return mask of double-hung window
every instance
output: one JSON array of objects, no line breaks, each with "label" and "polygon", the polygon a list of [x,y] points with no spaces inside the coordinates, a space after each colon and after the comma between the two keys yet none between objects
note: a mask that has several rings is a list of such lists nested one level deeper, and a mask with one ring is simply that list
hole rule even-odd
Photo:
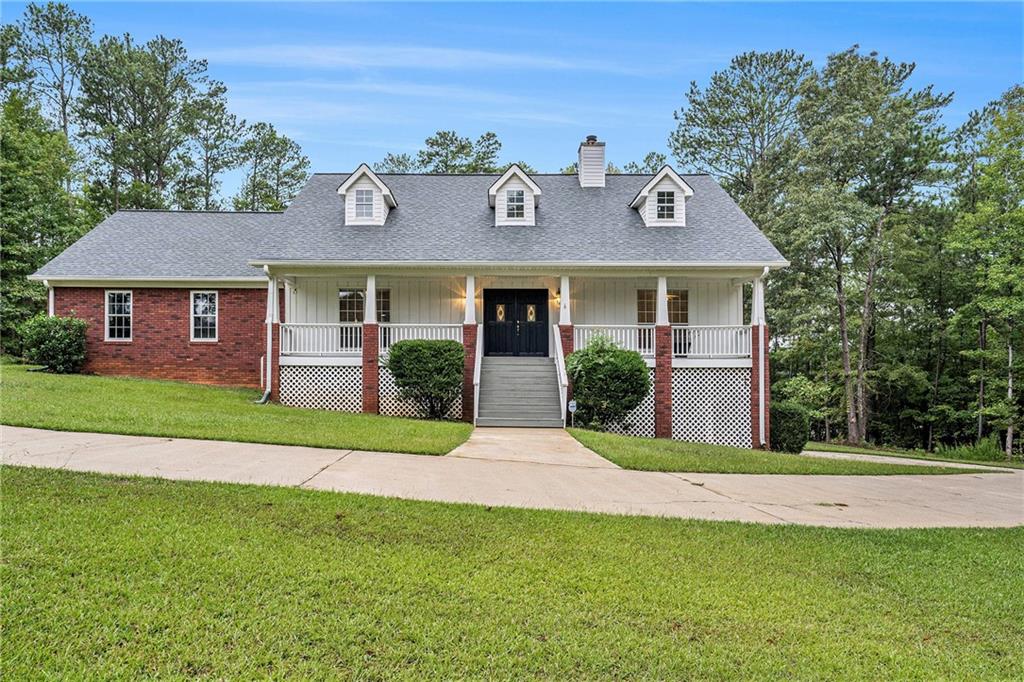
[{"label": "double-hung window", "polygon": [[357,189],[355,193],[355,216],[358,218],[373,218],[374,214],[374,191],[371,189]]},{"label": "double-hung window", "polygon": [[675,207],[675,191],[658,191],[656,194],[656,211],[657,219],[671,220],[674,219]]},{"label": "double-hung window", "polygon": [[[339,321],[343,324],[362,324],[365,317],[365,289],[344,289],[339,291]],[[376,292],[377,314],[377,321],[384,324],[391,322],[390,311],[390,289],[379,288]],[[361,339],[361,329],[357,327],[347,327],[341,329],[341,340],[342,346],[356,347],[355,334]],[[381,330],[385,348],[388,344],[387,336],[389,329]]]},{"label": "double-hung window", "polygon": [[190,340],[196,342],[214,342],[218,340],[218,295],[216,291],[191,291]]},{"label": "double-hung window", "polygon": [[128,290],[107,290],[105,294],[105,341],[132,341],[132,292]]},{"label": "double-hung window", "polygon": [[521,189],[510,189],[506,191],[506,216],[510,219],[520,219],[525,217],[525,192]]},{"label": "double-hung window", "polygon": [[[688,290],[682,289],[668,289],[667,294],[668,302],[669,324],[674,325],[688,325]],[[651,325],[656,324],[656,317],[657,305],[655,289],[637,289],[637,322],[641,325]]]}]

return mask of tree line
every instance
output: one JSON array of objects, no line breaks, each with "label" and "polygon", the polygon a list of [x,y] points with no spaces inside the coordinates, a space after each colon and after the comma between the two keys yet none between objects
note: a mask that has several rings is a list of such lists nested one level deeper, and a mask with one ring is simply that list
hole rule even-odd
[{"label": "tree line", "polygon": [[738,55],[703,87],[692,82],[668,142],[679,164],[713,174],[793,264],[769,278],[767,312],[773,330],[773,396],[799,401],[812,411],[820,437],[925,448],[997,438],[1009,457],[1023,406],[1013,380],[1020,373],[1024,310],[1024,89],[1017,84],[952,130],[941,117],[953,97],[930,86],[910,87],[914,64],[900,63],[854,48],[831,55],[820,69],[792,50]]},{"label": "tree line", "polygon": [[[4,352],[19,351],[16,329],[23,320],[45,307],[45,290],[24,278],[110,214],[120,209],[243,210],[281,210],[299,190],[308,176],[309,163],[298,144],[265,122],[248,123],[230,111],[225,84],[208,77],[206,61],[191,58],[180,40],[159,36],[141,44],[130,35],[95,37],[90,19],[62,3],[29,4],[20,20],[0,26],[0,106],[2,110],[0,150],[0,239],[2,246],[0,277],[0,339]],[[222,196],[223,174],[236,169],[244,170],[244,180],[234,197]]]}]

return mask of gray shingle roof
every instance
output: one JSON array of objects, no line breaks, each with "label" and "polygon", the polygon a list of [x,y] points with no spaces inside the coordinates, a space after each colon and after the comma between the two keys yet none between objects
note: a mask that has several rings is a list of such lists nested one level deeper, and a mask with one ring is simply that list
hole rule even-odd
[{"label": "gray shingle roof", "polygon": [[309,261],[500,262],[661,263],[684,266],[689,263],[781,263],[785,259],[710,176],[683,175],[695,192],[686,205],[686,227],[645,227],[639,213],[627,205],[651,175],[608,175],[606,188],[580,188],[575,175],[531,175],[543,191],[535,226],[495,227],[493,209],[488,206],[487,191],[498,175],[449,175],[379,174],[399,202],[383,226],[344,226],[343,199],[335,192],[348,174],[315,174],[284,214],[148,211],[121,211],[111,216],[35,274],[39,277],[122,278],[192,277],[197,278],[253,277],[263,274],[250,261]]},{"label": "gray shingle roof", "polygon": [[712,177],[701,175],[682,176],[695,192],[686,205],[687,227],[646,227],[637,211],[627,206],[651,175],[608,175],[605,188],[581,188],[575,175],[531,175],[543,192],[534,226],[494,226],[494,214],[487,201],[487,190],[499,175],[432,175],[378,174],[394,194],[399,207],[391,211],[384,226],[344,226],[343,202],[335,192],[348,174],[316,174],[284,213],[288,233],[280,244],[258,255],[261,260],[429,261],[638,263],[777,262],[785,260]]},{"label": "gray shingle roof", "polygon": [[38,278],[72,277],[79,278],[242,278],[263,276],[261,269],[247,265],[255,254],[266,250],[280,238],[283,213],[140,211],[120,211],[112,215],[35,273]]}]

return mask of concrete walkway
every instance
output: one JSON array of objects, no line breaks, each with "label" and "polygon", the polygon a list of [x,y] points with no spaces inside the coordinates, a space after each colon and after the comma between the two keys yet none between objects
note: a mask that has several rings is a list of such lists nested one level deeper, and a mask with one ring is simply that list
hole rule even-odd
[{"label": "concrete walkway", "polygon": [[549,428],[475,428],[467,442],[451,451],[447,456],[497,461],[526,462],[570,466],[619,469],[617,465],[602,457],[584,446],[563,429]]},{"label": "concrete walkway", "polygon": [[990,464],[980,464],[961,462],[950,462],[939,460],[916,459],[909,457],[904,457],[857,453],[847,453],[811,450],[804,450],[801,455],[830,459],[854,461],[861,461],[915,466],[938,467],[963,469],[994,470],[1004,471],[1012,467],[1000,466],[997,461]]},{"label": "concrete walkway", "polygon": [[[483,442],[502,434],[484,432],[460,454],[438,457],[194,440],[57,432],[4,426],[0,432],[3,463],[125,475],[132,474],[177,479],[284,485],[415,499],[517,507],[720,520],[872,528],[971,526],[1000,527],[1024,525],[1024,473],[878,476],[819,476],[656,473],[622,470],[603,463],[585,464],[587,450],[571,454],[571,463],[552,463],[558,452],[536,452],[513,461],[505,458],[515,445],[502,444],[494,458],[481,450]],[[568,445],[554,438],[556,448]],[[542,448],[535,440],[529,447]]]}]

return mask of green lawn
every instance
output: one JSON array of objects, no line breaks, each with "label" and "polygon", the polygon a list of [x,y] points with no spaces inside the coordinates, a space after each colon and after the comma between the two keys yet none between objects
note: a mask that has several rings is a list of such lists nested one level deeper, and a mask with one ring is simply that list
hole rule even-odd
[{"label": "green lawn", "polygon": [[1003,460],[970,460],[944,457],[938,454],[930,453],[923,450],[907,450],[895,448],[877,447],[864,445],[860,446],[852,446],[838,443],[818,442],[808,442],[805,449],[826,452],[831,452],[876,455],[945,462],[974,464],[1021,469],[1024,468],[1024,463],[1016,461],[1010,462]]},{"label": "green lawn", "polygon": [[2,394],[1,423],[12,425],[60,430],[224,440],[439,455],[449,451],[467,439],[472,427],[464,423],[404,419],[253,404],[260,394],[252,390],[200,386],[187,383],[78,375],[58,375],[28,371],[27,366],[0,365],[0,390]]},{"label": "green lawn", "polygon": [[659,439],[639,438],[572,428],[569,432],[583,444],[605,458],[626,469],[654,471],[705,473],[804,474],[860,475],[977,473],[978,470],[827,459],[799,455]]},{"label": "green lawn", "polygon": [[0,667],[2,679],[193,677],[355,678],[738,679],[1020,679],[1024,672],[1024,574],[1020,569],[1024,529],[978,530],[865,531],[641,518],[439,504],[270,487],[178,482],[8,467],[4,469],[2,594],[4,653]]}]

